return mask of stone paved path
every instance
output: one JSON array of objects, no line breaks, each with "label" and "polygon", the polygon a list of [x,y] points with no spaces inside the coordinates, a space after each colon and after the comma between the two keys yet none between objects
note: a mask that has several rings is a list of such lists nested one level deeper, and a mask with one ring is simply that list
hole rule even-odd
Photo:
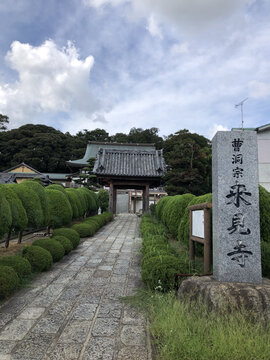
[{"label": "stone paved path", "polygon": [[50,271],[42,274],[25,288],[18,292],[8,301],[0,307],[0,360],[14,359],[19,360],[41,359],[46,360],[102,360],[151,360],[151,354],[145,321],[142,316],[120,301],[119,297],[132,294],[141,285],[140,270],[140,256],[138,252],[141,242],[138,233],[139,219],[134,215],[120,215],[114,221],[103,228],[93,237],[86,240],[73,252],[54,265]]}]

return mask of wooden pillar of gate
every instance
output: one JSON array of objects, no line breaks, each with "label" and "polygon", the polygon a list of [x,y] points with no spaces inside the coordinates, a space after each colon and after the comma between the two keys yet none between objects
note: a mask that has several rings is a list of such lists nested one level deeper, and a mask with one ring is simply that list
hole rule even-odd
[{"label": "wooden pillar of gate", "polygon": [[109,205],[109,211],[113,213],[114,214],[116,214],[116,197],[117,191],[112,181],[110,184]]},{"label": "wooden pillar of gate", "polygon": [[148,186],[147,184],[143,190],[143,213],[149,213],[149,184]]}]

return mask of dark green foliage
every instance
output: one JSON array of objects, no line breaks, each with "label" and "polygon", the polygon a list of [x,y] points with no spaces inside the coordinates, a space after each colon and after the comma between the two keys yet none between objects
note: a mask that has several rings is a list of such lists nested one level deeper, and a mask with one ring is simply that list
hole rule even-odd
[{"label": "dark green foliage", "polygon": [[164,253],[157,256],[151,257],[143,263],[142,270],[142,280],[148,285],[150,289],[160,290],[165,292],[173,289],[175,283],[174,276],[177,273],[183,272],[186,273],[189,271],[189,262],[187,256],[182,258],[171,255],[168,255]]},{"label": "dark green foliage", "polygon": [[261,249],[262,267],[262,275],[265,277],[270,278],[270,242],[261,241]]},{"label": "dark green foliage", "polygon": [[8,266],[2,266],[1,264],[0,269],[0,299],[3,299],[7,297],[18,287],[19,283],[19,278],[16,272],[12,267]]},{"label": "dark green foliage", "polygon": [[90,215],[96,214],[98,209],[97,199],[97,195],[91,190],[88,189],[84,187],[83,187],[79,189],[82,193],[83,190],[85,194],[85,198],[87,206],[87,214]]},{"label": "dark green foliage", "polygon": [[156,208],[157,205],[155,204],[151,204],[150,207],[150,212],[152,216],[155,216]]},{"label": "dark green foliage", "polygon": [[6,124],[10,123],[9,122],[9,117],[6,115],[4,115],[0,114],[0,131],[6,130],[7,128]]},{"label": "dark green foliage", "polygon": [[30,274],[31,272],[31,265],[28,260],[20,256],[14,255],[10,255],[12,256],[4,256],[0,257],[0,266],[9,266],[13,268],[16,272],[19,277],[20,278],[21,278]]},{"label": "dark green foliage", "polygon": [[270,194],[265,188],[260,185],[259,188],[259,194],[260,214],[260,224],[261,240],[270,243]]},{"label": "dark green foliage", "polygon": [[83,190],[81,189],[77,189],[75,190],[80,202],[82,210],[82,216],[83,216],[87,213],[88,207],[88,201],[87,196]]},{"label": "dark green foliage", "polygon": [[66,195],[60,191],[46,188],[45,191],[48,198],[49,207],[50,211],[50,220],[49,225],[54,228],[69,224],[71,222],[72,218],[72,211],[71,206],[68,200]]},{"label": "dark green foliage", "polygon": [[46,189],[55,190],[61,191],[64,195],[66,195],[65,190],[65,189],[62,185],[56,184],[50,184],[50,185],[46,187]]},{"label": "dark green foliage", "polygon": [[51,256],[52,254],[53,262],[56,262],[62,259],[65,253],[65,250],[61,243],[57,241],[52,238],[43,238],[36,240],[31,244],[34,246],[38,246],[43,248],[50,252]]},{"label": "dark green foliage", "polygon": [[87,224],[91,225],[94,229],[94,232],[99,231],[97,230],[101,227],[99,222],[97,220],[89,218],[90,219],[85,220],[83,223],[83,224]]},{"label": "dark green foliage", "polygon": [[97,196],[98,200],[98,204],[101,209],[101,211],[102,213],[108,210],[109,202],[109,192],[106,190],[102,189],[98,192]]},{"label": "dark green foliage", "polygon": [[42,209],[40,201],[38,196],[35,191],[30,188],[22,183],[20,184],[10,184],[11,189],[15,192],[20,199],[25,210],[27,215],[28,221],[28,227],[36,229],[37,228],[38,228],[44,224],[44,218]]},{"label": "dark green foliage", "polygon": [[67,238],[72,242],[73,248],[74,249],[79,245],[80,241],[80,237],[78,232],[73,229],[69,228],[58,228],[60,229],[55,229],[53,232],[53,236],[63,236]]},{"label": "dark green foliage", "polygon": [[23,185],[33,190],[38,195],[43,213],[44,220],[44,224],[43,225],[47,226],[49,223],[50,216],[49,213],[49,206],[47,197],[45,191],[44,187],[36,181],[28,180],[23,182]]},{"label": "dark green foliage", "polygon": [[165,184],[165,188],[169,195],[175,195],[187,193],[198,195],[204,194],[211,191],[211,148],[210,141],[204,137],[195,133],[191,133],[187,130],[181,130],[167,137],[163,145],[165,161],[170,170],[166,174],[164,178]]},{"label": "dark green foliage", "polygon": [[113,214],[110,212],[106,212],[100,215],[100,216],[104,218],[106,222],[107,223],[113,220]]},{"label": "dark green foliage", "polygon": [[80,215],[79,214],[78,206],[77,204],[79,201],[76,195],[73,191],[69,191],[69,189],[65,189],[65,191],[67,195],[69,201],[72,209],[72,217],[73,219],[77,219]]},{"label": "dark green foliage", "polygon": [[189,218],[189,212],[188,207],[192,205],[208,202],[212,202],[212,195],[211,193],[193,198],[188,205],[185,211],[181,221],[178,228],[178,240],[184,245],[188,248],[189,244],[189,223],[190,225]]},{"label": "dark green foliage", "polygon": [[4,234],[8,233],[9,230],[12,224],[12,215],[11,211],[10,206],[4,194],[3,189],[4,185],[0,185],[0,239]]},{"label": "dark green foliage", "polygon": [[27,225],[28,221],[25,209],[24,208],[21,201],[17,195],[8,184],[4,186],[0,187],[0,192],[3,192],[9,204],[11,211],[12,219],[11,228],[15,230],[16,231],[20,231],[25,229]]},{"label": "dark green foliage", "polygon": [[190,194],[185,194],[183,195],[177,195],[171,198],[171,199],[168,204],[165,205],[163,209],[164,209],[164,213],[165,223],[171,233],[175,239],[177,239],[178,231],[179,224],[189,203],[194,197],[194,195]]},{"label": "dark green foliage", "polygon": [[53,236],[51,239],[58,241],[63,247],[65,251],[65,254],[68,254],[72,249],[73,251],[73,246],[70,240],[64,236],[60,235],[56,235],[58,236]]},{"label": "dark green foliage", "polygon": [[[76,203],[76,207],[78,212],[78,217],[83,217],[84,215],[84,210],[81,198],[81,194],[79,194],[76,190],[78,189],[72,188],[65,189],[65,190],[68,195],[71,193],[73,197],[74,202]],[[76,210],[75,211],[76,213]]]},{"label": "dark green foliage", "polygon": [[167,197],[163,197],[158,201],[156,209],[156,217],[158,221],[162,221],[161,220],[162,215],[163,207],[166,205],[170,198],[169,196],[165,196]]},{"label": "dark green foliage", "polygon": [[189,270],[189,264],[188,257],[185,252],[179,256],[170,245],[164,229],[166,230],[163,225],[155,223],[150,216],[143,216],[141,224],[141,231],[143,239],[142,252],[143,256],[142,265],[142,279],[149,288],[165,292],[166,291],[173,290],[175,282],[174,274],[182,272],[186,274]]},{"label": "dark green foliage", "polygon": [[95,224],[90,224],[86,222],[79,224],[77,224],[73,225],[72,228],[73,229],[79,233],[80,237],[84,237],[93,236],[96,230],[96,228]]},{"label": "dark green foliage", "polygon": [[34,246],[30,245],[32,246],[25,246],[22,251],[23,257],[27,259],[30,263],[32,267],[32,270],[36,272],[40,272],[49,270],[52,265],[53,261],[53,260],[52,256],[49,251],[39,246]]}]

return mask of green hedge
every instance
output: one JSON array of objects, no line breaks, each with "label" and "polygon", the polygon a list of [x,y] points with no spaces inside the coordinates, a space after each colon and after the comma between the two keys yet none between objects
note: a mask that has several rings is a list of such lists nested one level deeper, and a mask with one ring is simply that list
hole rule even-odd
[{"label": "green hedge", "polygon": [[69,228],[58,228],[53,231],[53,237],[56,236],[63,236],[67,238],[72,242],[73,248],[74,249],[79,245],[80,241],[80,236],[78,232],[73,229]]},{"label": "green hedge", "polygon": [[52,265],[53,261],[52,257],[49,251],[39,246],[34,246],[30,245],[32,246],[25,246],[23,249],[22,253],[23,257],[27,259],[30,263],[34,272],[40,272],[49,270]]},{"label": "green hedge", "polygon": [[56,262],[62,259],[65,253],[64,247],[57,241],[52,238],[42,238],[37,240],[36,240],[31,244],[34,246],[38,246],[43,248],[50,252],[51,256],[52,254],[53,262]]},{"label": "green hedge", "polygon": [[19,277],[19,278],[23,278],[23,277],[31,274],[31,266],[30,262],[26,259],[20,256],[14,255],[10,255],[12,256],[4,256],[0,257],[0,266],[9,266],[13,268],[16,272]]},{"label": "green hedge", "polygon": [[158,221],[161,221],[162,214],[163,208],[172,196],[165,196],[167,197],[162,197],[158,202],[156,208],[156,217]]},{"label": "green hedge", "polygon": [[72,209],[72,218],[75,219],[79,218],[81,215],[81,210],[79,213],[79,200],[76,195],[73,191],[68,191],[71,189],[65,189],[65,191],[67,195],[69,201]]},{"label": "green hedge", "polygon": [[53,236],[51,239],[58,241],[63,247],[65,251],[65,254],[68,254],[72,249],[73,251],[73,246],[71,241],[67,238],[66,237],[61,235],[56,235],[58,236]]},{"label": "green hedge", "polygon": [[77,232],[79,233],[80,237],[84,237],[93,236],[96,230],[96,226],[95,228],[94,224],[89,224],[85,222],[84,223],[78,224],[73,225],[72,228],[73,229]]},{"label": "green hedge", "polygon": [[143,258],[142,261],[142,278],[146,285],[151,289],[157,290],[165,292],[173,289],[175,284],[174,273],[185,273],[189,272],[189,262],[187,252],[180,255],[175,252],[175,251],[170,245],[166,234],[167,232],[166,228],[161,224],[155,223],[151,216],[144,215],[142,219],[141,226],[141,232],[143,240],[142,249]]},{"label": "green hedge", "polygon": [[101,189],[98,193],[97,195],[98,205],[100,208],[102,213],[108,210],[109,204],[109,192],[107,190]]},{"label": "green hedge", "polygon": [[32,190],[36,193],[39,198],[43,214],[43,221],[44,221],[42,225],[48,226],[50,217],[49,210],[49,205],[47,197],[45,191],[44,187],[36,181],[30,180],[28,180],[23,182],[23,185]]},{"label": "green hedge", "polygon": [[8,233],[9,230],[12,224],[12,215],[11,211],[10,206],[3,192],[3,189],[4,185],[0,185],[0,237],[1,239],[4,234]]},{"label": "green hedge", "polygon": [[62,191],[51,189],[49,189],[49,185],[45,190],[46,194],[48,198],[50,213],[50,223],[49,221],[50,226],[54,228],[61,227],[62,225],[66,225],[70,223],[72,219],[72,209],[67,197]]},{"label": "green hedge", "polygon": [[7,297],[18,287],[19,283],[19,278],[16,272],[12,267],[8,266],[2,266],[1,264],[0,269],[0,299],[3,299]]},{"label": "green hedge", "polygon": [[20,184],[12,184],[6,185],[4,186],[9,186],[17,195],[19,197],[26,212],[28,220],[28,224],[27,226],[31,228],[36,229],[40,227],[44,224],[44,218],[40,200],[36,192],[29,187],[22,183]]}]

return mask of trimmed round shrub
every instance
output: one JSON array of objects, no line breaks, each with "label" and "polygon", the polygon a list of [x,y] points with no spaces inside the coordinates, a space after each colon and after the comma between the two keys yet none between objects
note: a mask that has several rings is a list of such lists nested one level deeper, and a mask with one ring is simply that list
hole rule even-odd
[{"label": "trimmed round shrub", "polygon": [[52,256],[53,260],[53,262],[56,262],[62,259],[65,253],[64,247],[57,241],[52,238],[42,238],[37,240],[36,240],[31,244],[34,246],[39,246],[49,251]]},{"label": "trimmed round shrub", "polygon": [[92,215],[96,213],[97,213],[98,207],[98,201],[97,196],[93,191],[88,189],[84,187],[82,188],[80,188],[80,190],[85,192],[87,205],[87,211],[88,215]]},{"label": "trimmed round shrub", "polygon": [[65,189],[67,196],[71,205],[73,215],[72,217],[73,219],[77,219],[80,215],[79,214],[78,206],[77,204],[78,200],[76,194],[74,192],[70,191],[67,191],[70,189]]},{"label": "trimmed round shrub", "polygon": [[142,270],[142,279],[150,289],[158,290],[164,292],[174,289],[175,279],[174,274],[181,272],[188,272],[189,268],[188,257],[182,258],[170,255],[160,255],[158,256],[152,257],[143,263]]},{"label": "trimmed round shrub", "polygon": [[96,230],[95,230],[96,228],[94,224],[90,224],[86,222],[80,224],[76,224],[71,227],[77,232],[79,233],[80,237],[82,237],[93,236]]},{"label": "trimmed round shrub", "polygon": [[58,235],[57,236],[53,236],[52,239],[58,241],[63,247],[65,251],[65,254],[68,254],[72,249],[73,251],[73,246],[70,240],[64,236]]},{"label": "trimmed round shrub", "polygon": [[82,188],[79,188],[75,190],[80,202],[81,206],[83,210],[83,214],[84,216],[87,212],[88,208],[88,199],[86,193]]},{"label": "trimmed round shrub", "polygon": [[170,233],[172,234],[175,239],[177,239],[178,232],[178,228],[181,220],[187,207],[190,202],[195,196],[191,194],[185,194],[183,195],[177,195],[172,197],[167,203],[164,207],[163,210],[162,219],[164,219],[165,224],[168,228]]},{"label": "trimmed round shrub", "polygon": [[31,274],[31,266],[30,262],[26,259],[20,256],[14,255],[10,255],[12,256],[6,256],[0,257],[0,266],[9,266],[13,268],[16,271],[17,275],[21,278],[30,274]]},{"label": "trimmed round shrub", "polygon": [[69,228],[58,228],[53,231],[53,236],[63,236],[67,238],[72,242],[73,248],[74,249],[79,245],[80,241],[80,236],[78,232],[73,229]]},{"label": "trimmed round shrub", "polygon": [[74,202],[76,203],[76,207],[78,211],[78,217],[83,217],[84,215],[84,211],[83,206],[81,200],[81,194],[77,193],[77,189],[73,188],[72,188],[65,189],[65,190],[67,194],[72,194]]},{"label": "trimmed round shrub", "polygon": [[164,196],[166,197],[162,197],[158,202],[156,208],[156,216],[157,220],[161,221],[162,214],[163,208],[170,198],[170,196]]},{"label": "trimmed round shrub", "polygon": [[47,197],[45,191],[44,187],[36,181],[30,180],[28,180],[23,182],[23,185],[34,191],[38,195],[43,213],[43,217],[44,221],[43,225],[47,226],[49,223],[50,216],[49,211],[49,206]]},{"label": "trimmed round shrub", "polygon": [[107,223],[113,220],[113,214],[110,212],[105,212],[100,215],[99,216],[103,217],[105,219],[106,223]]},{"label": "trimmed round shrub", "polygon": [[44,218],[42,209],[40,201],[38,196],[35,191],[22,183],[20,184],[10,184],[11,189],[15,192],[20,199],[25,210],[27,215],[28,221],[27,227],[34,228],[34,229],[38,228],[44,224]]},{"label": "trimmed round shrub", "polygon": [[48,198],[50,213],[50,220],[49,225],[54,228],[61,227],[62,225],[66,225],[70,223],[72,219],[72,209],[67,197],[62,191],[60,191],[52,189],[48,189],[49,187],[45,189],[46,194]]},{"label": "trimmed round shrub", "polygon": [[12,216],[10,206],[3,192],[3,189],[4,185],[0,185],[0,239],[4,234],[8,233],[10,226],[11,228],[12,220]]},{"label": "trimmed round shrub", "polygon": [[66,197],[66,195],[65,188],[61,185],[57,184],[52,184],[46,187],[46,189],[61,191]]},{"label": "trimmed round shrub", "polygon": [[25,246],[23,249],[22,253],[23,257],[27,259],[30,263],[32,267],[32,270],[36,272],[40,272],[49,270],[52,265],[53,261],[52,257],[49,251],[39,246],[34,246],[30,245],[32,246]]},{"label": "trimmed round shrub", "polygon": [[8,266],[2,266],[1,264],[0,269],[0,299],[3,299],[7,297],[18,287],[19,283],[19,278],[16,272],[12,267]]},{"label": "trimmed round shrub", "polygon": [[96,230],[94,230],[95,232],[98,231],[101,226],[100,225],[98,221],[94,219],[89,218],[89,219],[84,221],[83,223],[89,224]]},{"label": "trimmed round shrub", "polygon": [[9,204],[11,211],[12,219],[11,228],[15,230],[15,231],[19,231],[24,230],[27,226],[28,220],[26,212],[23,206],[21,201],[17,195],[12,189],[9,185],[6,185],[2,187],[1,186],[0,191],[3,192]]}]

